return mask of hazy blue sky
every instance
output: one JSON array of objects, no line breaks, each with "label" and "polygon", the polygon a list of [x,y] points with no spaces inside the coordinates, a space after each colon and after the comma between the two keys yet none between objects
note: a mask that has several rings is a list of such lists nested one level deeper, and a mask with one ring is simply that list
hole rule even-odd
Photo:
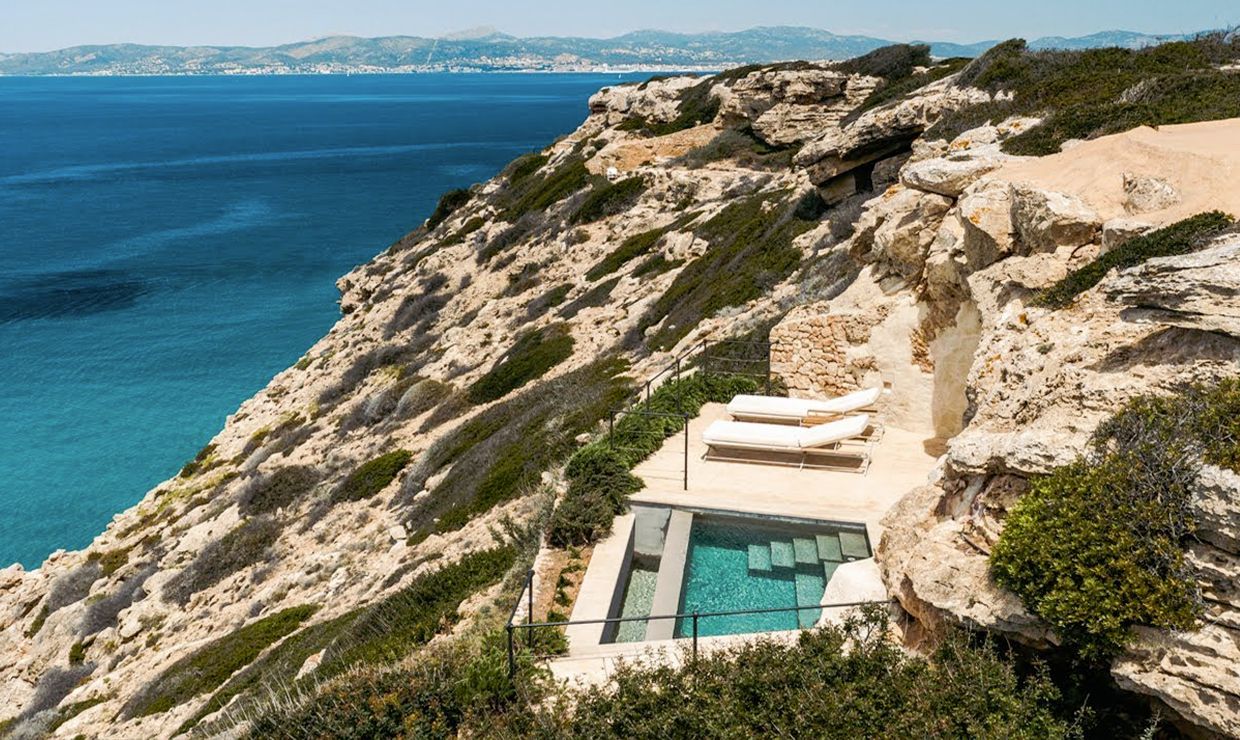
[{"label": "hazy blue sky", "polygon": [[0,0],[0,52],[35,51],[88,43],[133,43],[270,45],[339,33],[368,36],[405,34],[431,36],[487,24],[514,35],[579,35],[604,37],[647,28],[681,31],[736,30],[759,25],[806,25],[843,33],[858,33],[900,40],[921,39],[968,41],[1010,36],[1079,35],[1112,28],[1149,32],[1182,32],[1240,24],[1240,4],[1235,0],[1039,0],[1030,3],[1007,0],[717,0],[696,3],[683,0],[552,0],[529,2],[509,0],[209,0]]}]

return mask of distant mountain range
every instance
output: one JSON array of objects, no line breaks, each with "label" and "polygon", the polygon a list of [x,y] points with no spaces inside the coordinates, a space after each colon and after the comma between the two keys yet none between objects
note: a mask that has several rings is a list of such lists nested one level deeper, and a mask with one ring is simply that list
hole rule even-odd
[{"label": "distant mountain range", "polygon": [[[399,36],[372,38],[338,36],[272,47],[208,46],[179,47],[126,44],[80,46],[49,52],[0,54],[0,75],[295,74],[457,71],[522,71],[713,70],[741,64],[793,60],[831,60],[852,57],[895,42],[869,36],[839,35],[823,30],[801,27],[760,27],[743,31],[684,34],[659,31],[639,31],[608,39],[569,37],[519,38],[485,28],[434,38]],[[1124,31],[1108,31],[1078,38],[1045,37],[1030,42],[1030,47],[1075,49],[1114,46],[1136,48],[1184,37],[1180,35],[1156,36]],[[936,56],[977,56],[998,42],[986,41],[972,44],[928,42]]]}]

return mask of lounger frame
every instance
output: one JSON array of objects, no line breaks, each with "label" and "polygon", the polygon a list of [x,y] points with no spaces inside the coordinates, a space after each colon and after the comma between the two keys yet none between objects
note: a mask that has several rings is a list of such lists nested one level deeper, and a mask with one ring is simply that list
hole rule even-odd
[{"label": "lounger frame", "polygon": [[[736,443],[721,444],[709,442],[702,459],[708,461],[762,464],[809,469],[828,470],[866,474],[871,460],[871,445],[859,438],[855,441],[846,441],[819,448],[793,449],[778,449],[767,446]],[[848,465],[819,462],[814,458],[833,458],[837,460],[848,460],[855,464]],[[796,462],[771,459],[778,456],[796,458]],[[743,453],[762,453],[757,456]]]}]

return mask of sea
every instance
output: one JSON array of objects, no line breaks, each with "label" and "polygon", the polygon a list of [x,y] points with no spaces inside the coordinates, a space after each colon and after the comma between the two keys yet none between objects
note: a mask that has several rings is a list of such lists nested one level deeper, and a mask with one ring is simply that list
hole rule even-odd
[{"label": "sea", "polygon": [[146,491],[171,476],[221,428],[227,416],[321,337],[338,317],[335,280],[423,222],[443,191],[488,179],[512,159],[573,130],[587,114],[586,98],[601,87],[648,74],[494,74],[234,77],[0,78],[0,568],[12,562],[35,568],[55,549],[85,547],[117,513],[137,503]]}]

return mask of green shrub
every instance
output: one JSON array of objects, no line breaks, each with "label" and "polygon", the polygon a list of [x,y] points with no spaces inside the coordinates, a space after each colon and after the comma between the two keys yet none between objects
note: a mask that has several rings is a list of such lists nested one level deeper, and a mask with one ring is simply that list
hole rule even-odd
[{"label": "green shrub", "polygon": [[873,608],[840,627],[830,626],[802,634],[795,643],[764,641],[711,652],[677,669],[663,665],[627,664],[614,673],[610,682],[568,695],[572,702],[545,702],[531,725],[557,728],[543,734],[554,737],[763,737],[773,733],[788,737],[861,738],[1017,738],[1027,740],[1071,737],[1073,724],[1057,716],[1059,693],[1043,671],[1021,676],[991,645],[970,646],[958,637],[950,640],[928,660],[908,653],[888,637],[885,615]]},{"label": "green shrub", "polygon": [[127,720],[164,712],[202,694],[216,689],[238,670],[252,663],[264,649],[292,632],[318,609],[312,605],[304,605],[286,609],[245,626],[209,644],[172,665],[131,699],[120,712]]},{"label": "green shrub", "polygon": [[620,275],[597,284],[592,287],[577,298],[565,305],[559,312],[560,317],[567,320],[576,317],[581,310],[590,307],[596,307],[604,305],[608,302],[610,295],[620,280]]},{"label": "green shrub", "polygon": [[[108,695],[101,695],[92,698],[72,703],[57,710],[55,717],[47,727],[47,733],[53,733],[61,726],[81,713],[110,699]],[[4,732],[3,722],[0,722],[0,737]]]},{"label": "green shrub", "polygon": [[549,156],[539,153],[529,153],[519,157],[509,164],[504,173],[507,178],[509,187],[518,185],[545,166],[549,160]]},{"label": "green shrub", "polygon": [[656,276],[680,266],[683,264],[683,260],[669,260],[662,254],[657,254],[650,257],[635,267],[632,273],[632,277],[652,277]]},{"label": "green shrub", "polygon": [[586,273],[586,279],[592,282],[619,269],[630,261],[648,252],[664,234],[665,230],[660,228],[636,234],[625,239],[618,248],[609,254]]},{"label": "green shrub", "polygon": [[663,327],[647,341],[652,348],[670,349],[704,319],[727,307],[738,306],[763,295],[793,272],[800,263],[803,253],[792,243],[795,238],[813,227],[816,222],[798,218],[797,202],[788,203],[784,193],[756,195],[732,204],[696,229],[696,235],[711,242],[706,254],[690,262],[681,270],[669,288],[642,317],[634,336],[641,336],[650,327],[663,321]]},{"label": "green shrub", "polygon": [[569,218],[569,224],[589,223],[629,210],[647,188],[645,180],[640,175],[613,182],[609,182],[602,178],[597,179],[594,185],[580,205]]},{"label": "green shrub", "polygon": [[961,71],[972,61],[968,58],[955,57],[943,60],[923,72],[915,73],[895,81],[888,81],[876,88],[857,109],[847,115],[844,120],[845,124],[855,121],[862,113],[900,99],[934,82]]},{"label": "green shrub", "polygon": [[467,395],[472,403],[479,404],[496,400],[542,375],[572,355],[573,340],[565,324],[555,324],[525,333],[518,337],[512,348],[505,354],[495,366],[470,387]]},{"label": "green shrub", "polygon": [[361,500],[372,496],[383,490],[412,459],[412,455],[409,451],[401,449],[388,452],[361,465],[342,482],[333,493],[332,500],[336,503]]},{"label": "green shrub", "polygon": [[[548,536],[554,546],[584,545],[596,541],[610,530],[614,517],[626,509],[629,494],[641,489],[644,483],[629,471],[660,448],[665,439],[684,429],[684,421],[681,417],[622,414],[607,437],[577,451],[565,467],[570,486],[553,513]],[[706,402],[727,402],[736,394],[756,391],[758,385],[753,379],[741,376],[697,373],[664,383],[640,409],[656,413],[696,415]]]},{"label": "green shrub", "polygon": [[1200,214],[1131,240],[1074,271],[1038,295],[1033,304],[1056,309],[1066,307],[1080,294],[1094,287],[1113,269],[1125,269],[1136,266],[1152,258],[1185,254],[1201,249],[1211,238],[1233,225],[1232,217],[1215,211]]},{"label": "green shrub", "polygon": [[106,578],[110,576],[129,562],[129,548],[122,548],[107,551],[94,551],[88,554],[88,561],[97,562],[100,567],[102,576]]},{"label": "green shrub", "polygon": [[454,212],[468,203],[473,196],[469,189],[455,189],[447,192],[440,198],[435,209],[425,224],[428,231],[432,231],[451,216]]},{"label": "green shrub", "polygon": [[706,144],[688,152],[677,159],[676,164],[689,168],[698,168],[712,162],[727,160],[735,161],[737,166],[752,169],[783,170],[789,169],[798,147],[770,145],[757,136],[751,127],[747,126],[743,128],[726,128]]},{"label": "green shrub", "polygon": [[188,478],[192,477],[200,472],[204,472],[207,468],[211,466],[216,448],[216,444],[208,444],[201,449],[191,461],[185,464],[179,473],[179,477],[184,478]]},{"label": "green shrub", "polygon": [[85,662],[86,646],[81,642],[75,642],[70,648],[68,655],[68,661],[70,665],[80,665]]},{"label": "green shrub", "polygon": [[220,582],[238,571],[257,563],[268,555],[281,530],[280,524],[268,515],[245,521],[219,539],[212,542],[202,549],[188,567],[173,575],[165,586],[165,593],[169,599],[181,605],[186,605],[193,595]]},{"label": "green shrub", "polygon": [[406,499],[422,490],[431,476],[450,465],[450,471],[436,487],[432,496],[411,517],[412,524],[421,532],[453,530],[503,502],[526,493],[538,486],[542,473],[568,456],[576,448],[575,437],[592,429],[628,393],[628,382],[621,374],[627,365],[613,358],[606,358],[509,396],[440,438],[421,458],[403,487]]},{"label": "green shrub", "polygon": [[584,160],[578,155],[572,155],[554,170],[539,177],[528,177],[516,183],[510,180],[507,188],[501,192],[500,201],[502,208],[501,218],[514,223],[523,215],[543,211],[589,184],[591,176],[585,165]]},{"label": "green shrub", "polygon": [[842,72],[883,78],[889,81],[896,81],[911,77],[916,67],[930,67],[932,64],[929,46],[924,44],[893,44],[872,51],[857,57],[840,62],[836,67]]},{"label": "green shrub", "polygon": [[404,657],[458,620],[457,611],[461,602],[499,581],[515,562],[516,552],[509,547],[470,553],[459,561],[419,578],[410,585],[362,612],[349,628],[348,634],[338,639],[328,648],[316,673],[319,680],[339,674],[352,665],[390,662]]},{"label": "green shrub", "polygon": [[531,301],[527,305],[525,314],[527,323],[532,321],[546,314],[549,310],[562,304],[574,286],[570,283],[563,283],[555,287]]},{"label": "green shrub", "polygon": [[1047,621],[1067,644],[1089,660],[1105,660],[1127,644],[1133,624],[1181,630],[1192,626],[1201,606],[1196,584],[1184,557],[1185,542],[1194,530],[1192,503],[1201,459],[1233,466],[1240,460],[1240,421],[1240,381],[1233,379],[1211,386],[1193,386],[1171,397],[1137,397],[1095,431],[1088,453],[1079,460],[1033,481],[1032,488],[1010,513],[990,559],[996,581],[1018,594],[1030,609]]},{"label": "green shrub", "polygon": [[314,468],[307,466],[288,466],[279,469],[254,481],[244,489],[239,499],[239,511],[244,516],[272,513],[293,503],[312,491],[321,478]]},{"label": "green shrub", "polygon": [[1004,141],[1003,150],[1016,154],[1044,155],[1057,152],[1064,141],[1075,138],[1090,138],[1146,125],[1152,126],[1236,117],[1240,112],[1240,77],[1216,67],[1240,57],[1240,42],[1220,34],[1208,34],[1191,41],[1173,42],[1142,49],[1103,48],[1078,51],[1028,51],[1023,40],[1012,40],[996,46],[968,65],[961,73],[960,84],[976,86],[991,92],[1012,92],[1015,97],[971,107],[947,115],[932,127],[930,135],[950,138],[969,128],[1013,115],[1038,115],[1044,119],[1043,124]]}]

